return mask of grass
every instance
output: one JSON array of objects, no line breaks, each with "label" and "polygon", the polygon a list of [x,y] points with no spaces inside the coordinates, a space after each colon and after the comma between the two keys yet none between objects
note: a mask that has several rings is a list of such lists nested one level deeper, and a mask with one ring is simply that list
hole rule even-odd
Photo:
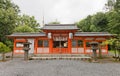
[{"label": "grass", "polygon": [[[114,54],[115,52],[115,50],[109,50],[110,53]],[[116,52],[117,53],[118,53],[117,49]]]}]

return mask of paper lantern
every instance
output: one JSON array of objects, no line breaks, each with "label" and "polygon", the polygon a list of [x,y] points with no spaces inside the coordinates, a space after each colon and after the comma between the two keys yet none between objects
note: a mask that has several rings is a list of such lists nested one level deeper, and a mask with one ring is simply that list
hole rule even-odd
[{"label": "paper lantern", "polygon": [[69,39],[72,39],[73,37],[73,33],[69,33]]},{"label": "paper lantern", "polygon": [[48,33],[48,38],[51,39],[52,38],[52,34],[50,33]]}]

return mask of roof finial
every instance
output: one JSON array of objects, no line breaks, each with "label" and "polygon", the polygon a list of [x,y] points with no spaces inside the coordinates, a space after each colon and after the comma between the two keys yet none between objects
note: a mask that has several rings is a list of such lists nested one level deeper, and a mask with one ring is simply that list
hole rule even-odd
[{"label": "roof finial", "polygon": [[44,8],[43,10],[43,15],[42,20],[43,18],[42,22],[42,26],[44,26]]}]

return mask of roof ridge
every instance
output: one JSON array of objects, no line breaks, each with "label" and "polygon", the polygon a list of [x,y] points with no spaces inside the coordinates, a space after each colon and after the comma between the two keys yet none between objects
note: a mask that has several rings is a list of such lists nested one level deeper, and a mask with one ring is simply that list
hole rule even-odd
[{"label": "roof ridge", "polygon": [[75,32],[78,33],[110,33],[108,32]]},{"label": "roof ridge", "polygon": [[64,26],[62,25],[67,26],[73,26],[74,25],[75,27],[75,24],[45,24],[45,26],[49,26],[53,25],[51,26],[61,25]]},{"label": "roof ridge", "polygon": [[18,33],[20,32],[16,32],[12,34],[34,34],[45,33],[43,32],[26,32],[20,33],[22,32]]}]

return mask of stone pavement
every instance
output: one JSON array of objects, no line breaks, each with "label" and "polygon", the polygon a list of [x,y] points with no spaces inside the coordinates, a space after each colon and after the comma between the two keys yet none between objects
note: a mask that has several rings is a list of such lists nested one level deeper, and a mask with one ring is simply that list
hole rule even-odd
[{"label": "stone pavement", "polygon": [[22,58],[17,58],[15,59],[14,59],[10,61],[4,62],[0,62],[0,76],[120,76],[120,63],[93,63],[85,62],[78,60],[37,60],[25,61],[24,62]]}]

